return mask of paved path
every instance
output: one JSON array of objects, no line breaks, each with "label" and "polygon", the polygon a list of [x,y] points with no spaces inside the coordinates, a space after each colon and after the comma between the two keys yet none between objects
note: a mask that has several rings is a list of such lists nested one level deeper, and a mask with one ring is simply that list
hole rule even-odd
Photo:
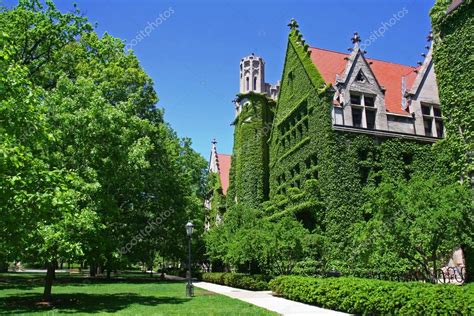
[{"label": "paved path", "polygon": [[285,316],[307,316],[311,315],[334,316],[338,316],[347,315],[347,314],[313,306],[277,297],[272,296],[270,291],[253,291],[245,290],[204,282],[197,282],[192,283],[197,287],[213,292],[241,300],[268,310],[273,311]]}]

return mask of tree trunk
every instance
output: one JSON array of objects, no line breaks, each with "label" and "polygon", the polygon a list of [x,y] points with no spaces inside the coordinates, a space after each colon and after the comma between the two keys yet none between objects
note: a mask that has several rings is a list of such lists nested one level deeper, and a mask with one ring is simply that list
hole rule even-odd
[{"label": "tree trunk", "polygon": [[90,262],[90,266],[89,273],[90,277],[95,277],[97,273],[97,266],[95,262]]},{"label": "tree trunk", "polygon": [[56,280],[56,272],[55,270],[58,266],[56,261],[54,262],[53,263],[54,268],[52,274],[53,280]]},{"label": "tree trunk", "polygon": [[50,262],[48,263],[47,264],[47,273],[45,279],[45,283],[43,296],[43,300],[49,302],[51,301],[51,294],[55,271],[55,264],[54,262]]},{"label": "tree trunk", "polygon": [[8,262],[6,262],[0,261],[0,273],[7,273],[8,271],[8,266],[9,266]]},{"label": "tree trunk", "polygon": [[106,264],[105,266],[106,272],[106,276],[107,280],[110,280],[111,276],[112,267],[113,265],[110,259],[108,259]]}]

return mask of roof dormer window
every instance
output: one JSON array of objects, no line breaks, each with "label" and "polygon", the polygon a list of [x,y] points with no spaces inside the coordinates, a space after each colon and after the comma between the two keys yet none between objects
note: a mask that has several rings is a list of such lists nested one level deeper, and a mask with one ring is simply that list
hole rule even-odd
[{"label": "roof dormer window", "polygon": [[351,92],[350,94],[350,98],[352,117],[352,124],[354,127],[372,129],[376,129],[376,117],[375,96],[363,94],[358,92],[355,93]]},{"label": "roof dormer window", "polygon": [[424,128],[425,136],[428,136],[442,138],[444,135],[444,126],[442,118],[442,114],[439,105],[422,103],[421,105],[421,109],[423,117]]},{"label": "roof dormer window", "polygon": [[369,107],[373,107],[375,106],[375,102],[373,101],[375,101],[374,97],[370,96],[364,96],[364,105]]},{"label": "roof dormer window", "polygon": [[353,105],[361,105],[361,95],[355,94],[351,94],[350,97],[350,103]]}]

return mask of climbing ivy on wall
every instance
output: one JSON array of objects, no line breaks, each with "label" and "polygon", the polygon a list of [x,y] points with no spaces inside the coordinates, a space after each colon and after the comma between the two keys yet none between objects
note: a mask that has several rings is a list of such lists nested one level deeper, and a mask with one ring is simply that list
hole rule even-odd
[{"label": "climbing ivy on wall", "polygon": [[318,172],[316,143],[311,138],[317,117],[314,113],[315,109],[326,101],[326,95],[319,93],[317,89],[325,87],[324,81],[313,65],[306,52],[306,48],[302,42],[299,32],[294,30],[290,33],[280,93],[271,137],[270,160],[270,187],[271,197],[279,193],[284,195],[289,187],[302,187],[305,180],[316,177]]},{"label": "climbing ivy on wall", "polygon": [[225,211],[226,207],[226,199],[222,191],[222,187],[219,175],[218,173],[210,173],[208,177],[208,186],[210,190],[209,195],[211,196],[210,203],[211,201],[210,209],[208,212],[208,219],[211,226],[215,226],[217,216],[218,214],[222,215]]},{"label": "climbing ivy on wall", "polygon": [[353,265],[351,247],[355,224],[368,220],[371,215],[364,212],[363,204],[367,202],[369,188],[377,186],[380,181],[396,181],[408,179],[416,175],[429,177],[438,174],[438,179],[447,183],[455,181],[449,168],[442,160],[438,159],[439,153],[429,144],[399,139],[384,139],[366,135],[334,131],[332,127],[331,110],[332,93],[311,61],[307,48],[298,31],[294,29],[290,34],[289,38],[281,88],[270,141],[270,184],[271,200],[262,206],[276,219],[286,212],[290,212],[305,223],[307,228],[315,229],[322,233],[325,241],[324,260],[334,266],[340,267]]},{"label": "climbing ivy on wall", "polygon": [[[378,199],[377,188],[385,186],[399,187],[413,179],[427,179],[439,185],[456,183],[459,175],[468,162],[467,157],[458,164],[458,157],[470,149],[459,142],[472,140],[472,115],[461,123],[470,130],[455,137],[456,141],[442,140],[434,144],[397,138],[384,138],[368,135],[336,131],[332,127],[332,89],[325,82],[311,60],[308,48],[298,30],[294,29],[290,32],[277,106],[263,94],[252,93],[239,95],[238,100],[244,104],[241,112],[235,121],[234,146],[226,204],[230,211],[236,202],[241,205],[263,210],[270,220],[277,221],[291,214],[303,223],[322,244],[318,259],[328,267],[349,270],[353,267],[368,268],[368,262],[379,262],[363,257],[368,255],[358,247],[354,247],[358,237],[370,230],[366,227],[376,216],[375,212],[384,212],[384,209],[367,207],[374,199]],[[395,249],[383,249],[393,257],[394,269],[406,269],[397,265],[401,260]],[[464,98],[461,104],[462,110],[472,114],[472,109]],[[461,119],[456,111],[443,109],[445,114]],[[463,86],[468,91],[473,91],[471,81]],[[454,127],[448,121],[448,127],[455,133]],[[454,73],[440,77],[454,78]],[[449,90],[448,97],[454,97],[453,90]]]},{"label": "climbing ivy on wall", "polygon": [[447,141],[446,146],[450,146],[451,163],[459,175],[463,179],[474,174],[474,108],[472,103],[474,99],[474,60],[472,56],[474,49],[473,35],[474,31],[474,4],[472,0],[466,0],[452,12],[446,15],[446,11],[452,0],[438,0],[431,11],[434,40],[434,49],[433,56],[443,114],[446,119]]},{"label": "climbing ivy on wall", "polygon": [[227,198],[228,206],[231,206],[236,201],[240,204],[246,205],[250,207],[259,207],[262,202],[268,199],[268,176],[269,172],[268,165],[269,160],[268,145],[268,139],[271,129],[271,124],[273,117],[274,101],[261,94],[255,93],[239,94],[238,97],[239,101],[244,103],[241,112],[235,121],[234,146],[230,175],[232,179]]},{"label": "climbing ivy on wall", "polygon": [[[430,12],[431,16],[434,39],[434,46],[433,57],[443,115],[446,119],[447,136],[445,142],[439,146],[444,153],[444,158],[452,167],[463,182],[473,181],[474,175],[474,108],[472,102],[474,98],[474,60],[471,55],[474,50],[474,43],[472,39],[474,32],[474,4],[472,0],[466,0],[452,12],[446,15],[446,10],[450,4],[451,0],[438,0]],[[465,247],[465,252],[469,278],[474,280],[474,247]]]}]

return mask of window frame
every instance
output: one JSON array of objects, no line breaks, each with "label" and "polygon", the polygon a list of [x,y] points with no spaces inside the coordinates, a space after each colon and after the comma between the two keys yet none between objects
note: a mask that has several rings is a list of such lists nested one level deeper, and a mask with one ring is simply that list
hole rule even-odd
[{"label": "window frame", "polygon": [[[444,138],[445,132],[444,121],[442,115],[442,111],[440,105],[431,103],[427,103],[421,102],[420,104],[424,130],[425,136],[440,138]],[[429,128],[430,132],[427,132],[427,128],[426,124],[429,124]],[[441,130],[438,129],[439,125],[441,125]]]},{"label": "window frame", "polygon": [[[352,126],[358,128],[370,129],[372,130],[376,129],[377,123],[377,108],[376,103],[377,95],[355,91],[349,91],[350,94],[349,97],[351,109],[352,121]],[[361,122],[359,126],[355,125],[353,111],[355,109],[361,110]],[[368,116],[367,114],[369,110],[374,115],[373,124],[369,124]],[[354,95],[355,96],[359,97],[360,104],[352,103]],[[366,97],[371,99],[371,105],[366,105],[365,100]]]}]

